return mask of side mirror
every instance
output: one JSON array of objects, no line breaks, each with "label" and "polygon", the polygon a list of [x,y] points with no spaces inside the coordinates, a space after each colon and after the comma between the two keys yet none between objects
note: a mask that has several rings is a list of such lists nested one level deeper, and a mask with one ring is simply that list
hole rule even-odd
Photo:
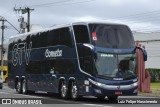
[{"label": "side mirror", "polygon": [[143,54],[143,57],[144,61],[147,61],[147,53],[145,49],[140,47],[136,47],[136,48],[141,50]]}]

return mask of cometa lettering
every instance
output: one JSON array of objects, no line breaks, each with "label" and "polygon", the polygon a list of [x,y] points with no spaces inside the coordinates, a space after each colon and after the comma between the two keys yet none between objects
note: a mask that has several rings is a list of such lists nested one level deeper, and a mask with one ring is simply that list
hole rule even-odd
[{"label": "cometa lettering", "polygon": [[55,57],[61,57],[62,55],[62,50],[58,49],[55,51],[49,51],[47,48],[45,52],[45,56],[46,58]]}]

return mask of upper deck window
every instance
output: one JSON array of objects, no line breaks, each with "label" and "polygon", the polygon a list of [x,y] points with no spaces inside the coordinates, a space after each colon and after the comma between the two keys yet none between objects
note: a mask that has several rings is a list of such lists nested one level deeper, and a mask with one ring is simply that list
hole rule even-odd
[{"label": "upper deck window", "polygon": [[135,47],[134,40],[131,32],[127,26],[123,25],[114,25],[98,24],[89,24],[89,27],[92,38],[93,43],[95,46],[109,48],[130,48]]},{"label": "upper deck window", "polygon": [[74,32],[76,41],[76,43],[89,43],[89,35],[88,31],[87,26],[83,25],[74,25],[73,28],[74,28]]},{"label": "upper deck window", "polygon": [[35,48],[39,48],[43,47],[50,46],[62,45],[67,46],[72,48],[72,39],[70,29],[69,27],[65,27],[63,28],[53,29],[53,30],[40,33],[38,33],[35,35],[31,36],[31,40],[29,37],[29,35],[26,40],[27,41],[29,42],[32,41],[32,47]]}]

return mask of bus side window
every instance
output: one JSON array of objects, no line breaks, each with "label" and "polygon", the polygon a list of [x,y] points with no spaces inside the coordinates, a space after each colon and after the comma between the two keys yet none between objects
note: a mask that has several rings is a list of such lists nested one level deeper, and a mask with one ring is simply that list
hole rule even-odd
[{"label": "bus side window", "polygon": [[56,60],[55,63],[55,68],[54,69],[57,74],[74,74],[75,72],[75,64],[70,60],[64,59],[66,60],[62,59],[60,60]]},{"label": "bus side window", "polygon": [[59,44],[59,29],[54,29],[56,30],[49,31],[47,35],[47,46],[54,46]]},{"label": "bus side window", "polygon": [[64,45],[67,46],[72,47],[72,42],[70,29],[67,27],[65,28],[61,28],[60,31],[60,36],[59,34],[60,38],[60,45]]},{"label": "bus side window", "polygon": [[89,43],[89,35],[88,31],[87,26],[83,25],[74,25],[73,27],[76,41],[76,43]]},{"label": "bus side window", "polygon": [[39,37],[38,41],[37,41],[39,45],[37,46],[42,47],[46,47],[47,45],[47,36],[46,36],[48,32],[42,32],[40,36],[40,33],[39,36],[37,37]]},{"label": "bus side window", "polygon": [[85,59],[84,62],[84,70],[88,73],[92,74],[92,65],[91,60],[87,59]]},{"label": "bus side window", "polygon": [[30,61],[29,65],[26,65],[26,72],[29,74],[41,74],[42,73],[41,70],[42,65],[41,67],[41,61]]},{"label": "bus side window", "polygon": [[35,34],[37,35],[32,35],[30,38],[30,39],[32,42],[32,48],[35,48],[46,47],[47,42],[46,44],[47,38],[46,34],[47,36],[47,32],[42,32],[41,34],[39,33]]}]

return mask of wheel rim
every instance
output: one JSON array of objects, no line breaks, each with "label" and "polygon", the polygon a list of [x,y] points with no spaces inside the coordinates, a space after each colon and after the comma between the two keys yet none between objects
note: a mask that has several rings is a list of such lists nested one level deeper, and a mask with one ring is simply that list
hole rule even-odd
[{"label": "wheel rim", "polygon": [[77,87],[78,86],[74,85],[72,87],[72,97],[73,99],[77,98]]},{"label": "wheel rim", "polygon": [[17,91],[20,92],[20,82],[18,82],[17,85]]},{"label": "wheel rim", "polygon": [[25,81],[23,81],[22,92],[25,93],[26,93],[26,85]]},{"label": "wheel rim", "polygon": [[66,96],[66,94],[67,90],[66,85],[62,84],[61,91],[61,95],[64,99]]}]

